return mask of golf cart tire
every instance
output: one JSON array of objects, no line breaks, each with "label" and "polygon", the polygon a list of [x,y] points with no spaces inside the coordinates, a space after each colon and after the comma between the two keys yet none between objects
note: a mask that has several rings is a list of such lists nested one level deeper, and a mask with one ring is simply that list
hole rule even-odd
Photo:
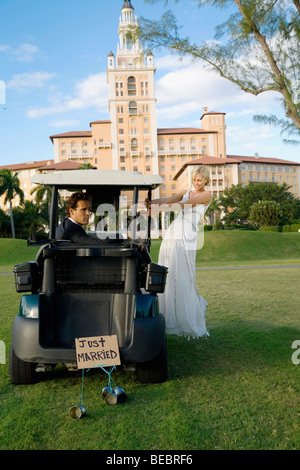
[{"label": "golf cart tire", "polygon": [[13,384],[18,385],[25,385],[32,384],[36,383],[37,379],[36,364],[24,361],[19,358],[18,357],[15,352],[11,344],[9,358],[9,370],[10,378]]},{"label": "golf cart tire", "polygon": [[161,383],[167,381],[167,346],[166,335],[164,337],[163,343],[159,352],[152,360],[145,362],[136,364],[136,376],[140,383]]}]

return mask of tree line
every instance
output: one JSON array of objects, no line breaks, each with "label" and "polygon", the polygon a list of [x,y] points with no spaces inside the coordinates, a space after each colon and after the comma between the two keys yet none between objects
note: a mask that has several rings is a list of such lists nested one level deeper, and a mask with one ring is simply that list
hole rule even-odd
[{"label": "tree line", "polygon": [[[51,188],[48,186],[41,186],[39,185],[32,189],[31,194],[34,195],[34,199],[30,201],[25,199],[23,190],[21,189],[19,177],[17,172],[13,172],[8,169],[2,169],[0,172],[0,196],[4,196],[4,205],[9,207],[7,211],[0,209],[0,238],[20,238],[29,239],[34,241],[39,237],[43,238],[47,236],[49,224],[49,212],[51,197]],[[59,211],[62,217],[65,210],[65,205],[64,201],[60,201]],[[19,205],[14,207],[12,203],[14,198],[19,196]]]}]

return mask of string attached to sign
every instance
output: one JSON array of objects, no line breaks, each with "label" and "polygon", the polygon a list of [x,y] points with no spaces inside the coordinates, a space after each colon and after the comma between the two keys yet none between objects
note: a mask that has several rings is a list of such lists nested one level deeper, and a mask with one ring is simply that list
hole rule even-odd
[{"label": "string attached to sign", "polygon": [[[75,339],[77,360],[77,367],[82,369],[81,394],[81,405],[71,408],[70,413],[70,417],[73,419],[79,419],[84,415],[86,411],[83,405],[83,399],[84,379],[85,371],[87,372],[92,368],[101,368],[108,376],[108,385],[102,389],[102,397],[108,405],[113,406],[117,403],[123,403],[127,400],[127,396],[123,388],[116,385],[112,378],[112,374],[118,364],[120,366],[120,358],[118,345],[116,336],[102,336],[104,337],[83,338]],[[105,368],[110,366],[109,371]],[[89,368],[83,367],[88,365]]]}]

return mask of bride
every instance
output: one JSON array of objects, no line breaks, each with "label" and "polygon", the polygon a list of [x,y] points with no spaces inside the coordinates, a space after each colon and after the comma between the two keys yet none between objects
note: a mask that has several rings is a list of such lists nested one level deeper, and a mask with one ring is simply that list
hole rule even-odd
[{"label": "bride", "polygon": [[192,171],[192,189],[184,190],[171,197],[152,200],[151,205],[164,205],[158,210],[173,210],[177,207],[181,210],[165,233],[160,249],[158,263],[168,267],[167,283],[164,294],[159,294],[160,310],[166,319],[166,333],[174,334],[197,338],[208,334],[205,321],[207,301],[199,295],[196,284],[196,252],[199,242],[198,225],[203,223],[204,215],[211,201],[211,193],[204,188],[209,182],[209,170],[202,165]]}]

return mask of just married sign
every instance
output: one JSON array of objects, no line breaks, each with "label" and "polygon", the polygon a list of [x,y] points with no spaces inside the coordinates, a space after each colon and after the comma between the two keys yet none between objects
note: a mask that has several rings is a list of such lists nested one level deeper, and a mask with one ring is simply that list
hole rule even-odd
[{"label": "just married sign", "polygon": [[118,343],[116,334],[111,336],[102,336],[96,337],[76,338],[75,340],[77,364],[78,369],[85,369],[100,366],[107,367],[105,366],[121,365]]}]

